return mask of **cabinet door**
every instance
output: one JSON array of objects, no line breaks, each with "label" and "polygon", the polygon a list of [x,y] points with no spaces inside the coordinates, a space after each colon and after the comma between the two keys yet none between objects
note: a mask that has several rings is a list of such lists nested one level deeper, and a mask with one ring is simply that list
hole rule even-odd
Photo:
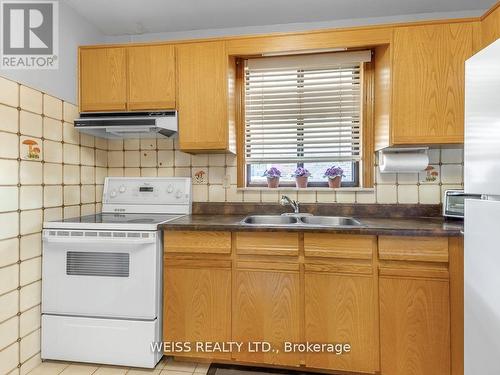
[{"label": "cabinet door", "polygon": [[358,372],[374,372],[378,370],[378,360],[377,319],[373,275],[345,275],[339,274],[306,272],[305,277],[305,338],[307,342],[322,343],[348,343],[351,347],[351,352],[346,354],[338,355],[331,353],[306,353],[306,366],[312,368],[331,369]]},{"label": "cabinet door", "polygon": [[126,52],[124,48],[119,48],[109,47],[111,48],[80,49],[79,61],[80,95],[80,109],[82,112],[89,111],[121,111],[126,110]]},{"label": "cabinet door", "polygon": [[177,70],[179,125],[179,142],[181,150],[190,151],[209,151],[224,150],[228,148],[228,119],[227,112],[228,104],[227,95],[228,85],[227,76],[228,58],[225,52],[224,42],[206,42],[186,44],[177,46]]},{"label": "cabinet door", "polygon": [[[275,350],[280,351],[264,353],[260,350],[251,353],[246,346],[242,352],[233,353],[233,357],[236,361],[293,366],[299,366],[300,360],[298,353],[283,353],[283,342],[300,342],[300,298],[298,265],[294,265],[297,271],[239,269],[235,271],[235,288],[233,298],[233,341],[241,341],[245,343],[256,341],[263,341],[270,342]],[[258,267],[266,267],[260,261]]]},{"label": "cabinet door", "polygon": [[464,127],[464,62],[473,53],[473,27],[471,23],[453,23],[449,24],[403,27],[396,28],[394,32],[393,71],[393,85],[392,104],[393,108],[392,131],[392,140],[394,144],[463,143]]},{"label": "cabinet door", "polygon": [[447,280],[407,278],[389,277],[381,277],[379,282],[380,294],[381,373],[385,375],[450,375],[450,322],[449,299],[449,284]]},{"label": "cabinet door", "polygon": [[129,91],[128,106],[129,110],[158,110],[175,108],[175,51],[174,46],[168,45],[154,45],[150,46],[140,46],[128,48],[128,63]]},{"label": "cabinet door", "polygon": [[[163,338],[165,342],[191,342],[194,349],[196,342],[226,342],[231,341],[231,270],[214,267],[200,268],[200,262],[196,261],[191,268],[187,262],[183,262],[184,266],[172,266],[166,265],[164,275],[164,304]],[[194,351],[190,353],[183,352],[176,354],[183,356],[230,359],[230,353],[206,353]]]}]

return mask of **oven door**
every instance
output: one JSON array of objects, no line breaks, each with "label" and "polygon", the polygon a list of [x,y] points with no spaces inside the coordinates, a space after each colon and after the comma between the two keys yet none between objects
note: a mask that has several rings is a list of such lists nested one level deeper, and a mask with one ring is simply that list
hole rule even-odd
[{"label": "oven door", "polygon": [[160,244],[159,232],[94,231],[56,230],[47,229],[43,231],[42,296],[42,312],[48,314],[58,314],[83,316],[146,319],[151,320],[158,316],[161,271]]}]

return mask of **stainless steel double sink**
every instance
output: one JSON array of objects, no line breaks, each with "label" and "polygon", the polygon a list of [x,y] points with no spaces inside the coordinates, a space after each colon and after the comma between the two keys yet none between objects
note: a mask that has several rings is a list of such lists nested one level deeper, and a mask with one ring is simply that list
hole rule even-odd
[{"label": "stainless steel double sink", "polygon": [[326,216],[315,216],[309,215],[305,216],[301,215],[252,215],[244,218],[241,223],[246,225],[259,226],[310,226],[333,227],[342,227],[363,226],[363,224],[357,219],[350,217]]}]

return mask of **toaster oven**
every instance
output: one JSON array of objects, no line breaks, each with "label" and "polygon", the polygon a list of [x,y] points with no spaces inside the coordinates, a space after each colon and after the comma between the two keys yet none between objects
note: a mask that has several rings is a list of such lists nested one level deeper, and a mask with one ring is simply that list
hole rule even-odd
[{"label": "toaster oven", "polygon": [[446,190],[444,195],[443,204],[443,216],[453,218],[464,218],[464,203],[465,199],[481,199],[481,194],[467,194],[462,190]]}]

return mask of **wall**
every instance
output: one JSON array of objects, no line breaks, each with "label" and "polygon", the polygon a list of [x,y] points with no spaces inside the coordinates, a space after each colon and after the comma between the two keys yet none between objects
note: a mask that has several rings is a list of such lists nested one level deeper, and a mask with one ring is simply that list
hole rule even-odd
[{"label": "wall", "polygon": [[59,68],[55,70],[24,70],[26,69],[16,70],[0,69],[0,75],[31,87],[34,87],[71,103],[76,103],[77,93],[77,49],[79,45],[100,43],[104,41],[104,35],[69,6],[62,1],[59,4]]},{"label": "wall", "polygon": [[41,230],[43,221],[89,214],[99,211],[104,178],[107,173],[107,141],[87,136],[80,136],[71,123],[77,114],[77,109],[74,105],[12,81],[0,77],[0,374],[24,374],[40,362],[40,312],[41,290]]},{"label": "wall", "polygon": [[[444,190],[463,187],[463,149],[430,149],[430,157],[431,171],[418,174],[381,174],[376,172],[376,189],[361,191],[348,190],[340,191],[325,189],[248,189],[242,190],[236,188],[236,158],[232,155],[209,154],[191,155],[181,152],[176,141],[171,139],[159,140],[121,140],[109,142],[108,163],[109,176],[180,176],[193,178],[193,200],[199,202],[278,202],[282,193],[302,202],[337,203],[380,203],[431,204],[440,203]],[[200,171],[204,177],[196,179]],[[224,180],[230,181],[228,186]]]},{"label": "wall", "polygon": [[481,16],[486,10],[471,10],[469,11],[440,12],[378,17],[348,19],[318,22],[291,23],[285,24],[268,25],[237,27],[217,29],[193,30],[174,32],[144,33],[145,34],[110,36],[105,37],[105,43],[116,43],[139,42],[161,41],[206,38],[253,35],[272,33],[289,32],[298,32],[314,30],[376,25],[446,19],[477,17]]}]

